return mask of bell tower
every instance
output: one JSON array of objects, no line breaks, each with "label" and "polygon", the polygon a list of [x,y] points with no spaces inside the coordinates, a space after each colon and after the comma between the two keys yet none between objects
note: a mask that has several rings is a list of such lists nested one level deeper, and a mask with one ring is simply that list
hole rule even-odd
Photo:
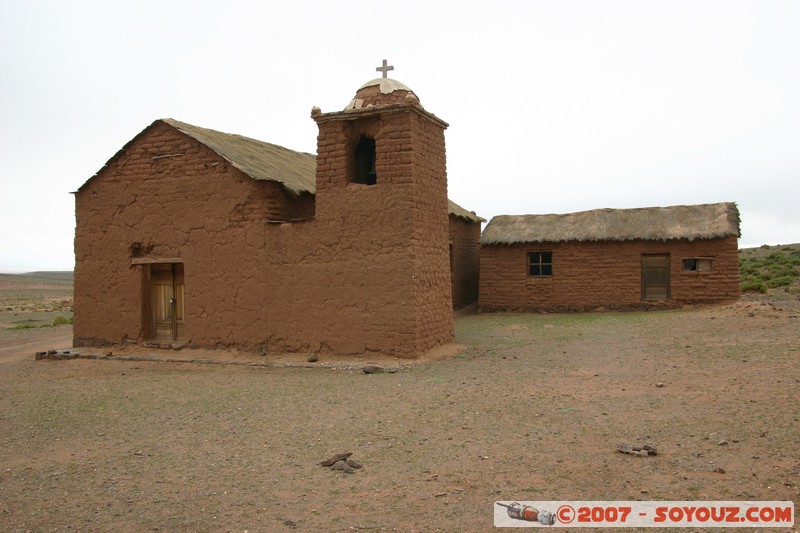
[{"label": "bell tower", "polygon": [[344,341],[348,349],[335,351],[358,353],[374,351],[405,357],[415,357],[426,350],[453,341],[453,320],[448,246],[449,238],[446,165],[444,131],[449,125],[422,107],[419,99],[409,87],[386,76],[392,68],[385,61],[378,69],[384,75],[362,85],[343,111],[324,113],[314,107],[312,116],[319,128],[316,179],[316,213],[315,228],[322,241],[330,281],[324,305],[338,317],[337,323],[349,325],[348,330],[361,332]]}]

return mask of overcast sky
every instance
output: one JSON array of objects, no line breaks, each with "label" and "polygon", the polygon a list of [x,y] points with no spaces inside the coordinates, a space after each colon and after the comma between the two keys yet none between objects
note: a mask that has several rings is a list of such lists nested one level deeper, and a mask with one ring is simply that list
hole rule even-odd
[{"label": "overcast sky", "polygon": [[451,124],[446,134],[450,199],[488,219],[496,214],[560,213],[607,207],[619,208],[737,201],[742,215],[742,246],[800,242],[800,4],[790,0],[543,1],[445,2],[223,1],[38,1],[0,0],[0,150],[2,177],[0,200],[0,273],[73,268],[74,200],[71,194],[126,143],[157,118],[169,117],[204,127],[244,135],[300,151],[316,153],[316,125],[308,116],[313,105],[327,112],[343,109],[360,85],[374,77],[383,57],[396,68],[390,75],[413,89],[426,109]]}]

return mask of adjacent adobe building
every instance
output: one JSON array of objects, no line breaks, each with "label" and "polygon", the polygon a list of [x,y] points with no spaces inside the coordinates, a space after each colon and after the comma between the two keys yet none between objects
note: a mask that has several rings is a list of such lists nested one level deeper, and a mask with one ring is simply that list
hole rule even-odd
[{"label": "adjacent adobe building", "polygon": [[479,308],[485,311],[521,310],[571,311],[575,310],[647,308],[651,306],[668,307],[689,303],[709,303],[736,300],[739,296],[738,240],[739,234],[739,211],[734,203],[713,204],[634,209],[602,209],[568,214],[501,216],[493,217],[481,235]]},{"label": "adjacent adobe building", "polygon": [[237,347],[265,353],[295,351],[343,354],[386,353],[408,358],[453,340],[453,308],[477,297],[480,217],[448,201],[444,133],[448,124],[424,109],[416,95],[405,85],[385,77],[364,84],[344,111],[325,113],[314,107],[311,114],[319,129],[316,157],[245,137],[218,132],[169,119],[156,120],[121,149],[103,168],[76,191],[75,346],[150,341],[208,347]]}]

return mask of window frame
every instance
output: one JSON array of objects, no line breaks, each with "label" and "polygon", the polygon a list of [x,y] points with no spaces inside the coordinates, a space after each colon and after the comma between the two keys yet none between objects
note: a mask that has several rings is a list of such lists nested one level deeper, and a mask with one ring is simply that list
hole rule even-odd
[{"label": "window frame", "polygon": [[[682,272],[700,274],[713,271],[713,258],[709,257],[688,257],[686,258],[682,258]],[[701,267],[701,265],[708,265],[705,267]],[[689,262],[695,262],[692,264]]]},{"label": "window frame", "polygon": [[[549,278],[553,277],[553,254],[552,250],[534,250],[526,252],[527,265],[526,270],[528,278]],[[539,273],[533,273],[533,268],[538,267]],[[535,254],[537,257],[535,264],[532,260]],[[543,273],[548,269],[550,273]]]}]

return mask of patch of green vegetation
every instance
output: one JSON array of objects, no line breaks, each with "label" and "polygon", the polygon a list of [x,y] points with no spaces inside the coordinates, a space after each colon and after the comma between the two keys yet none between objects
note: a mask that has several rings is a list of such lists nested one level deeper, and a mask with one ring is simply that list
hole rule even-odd
[{"label": "patch of green vegetation", "polygon": [[753,292],[766,293],[767,289],[766,285],[762,281],[750,280],[746,281],[742,280],[740,283],[740,288],[741,292]]},{"label": "patch of green vegetation", "polygon": [[768,247],[770,253],[758,254],[748,250],[746,255],[742,253],[739,260],[740,274],[740,291],[745,292],[751,291],[765,293],[770,288],[785,287],[789,289],[800,277],[800,250],[787,246],[774,251]]},{"label": "patch of green vegetation", "polygon": [[11,329],[16,330],[33,329],[45,327],[50,327],[50,324],[39,324],[29,322],[17,324],[10,328]]},{"label": "patch of green vegetation", "polygon": [[52,326],[56,326],[60,325],[73,324],[74,322],[74,317],[65,317],[61,315],[57,315],[53,320]]}]

